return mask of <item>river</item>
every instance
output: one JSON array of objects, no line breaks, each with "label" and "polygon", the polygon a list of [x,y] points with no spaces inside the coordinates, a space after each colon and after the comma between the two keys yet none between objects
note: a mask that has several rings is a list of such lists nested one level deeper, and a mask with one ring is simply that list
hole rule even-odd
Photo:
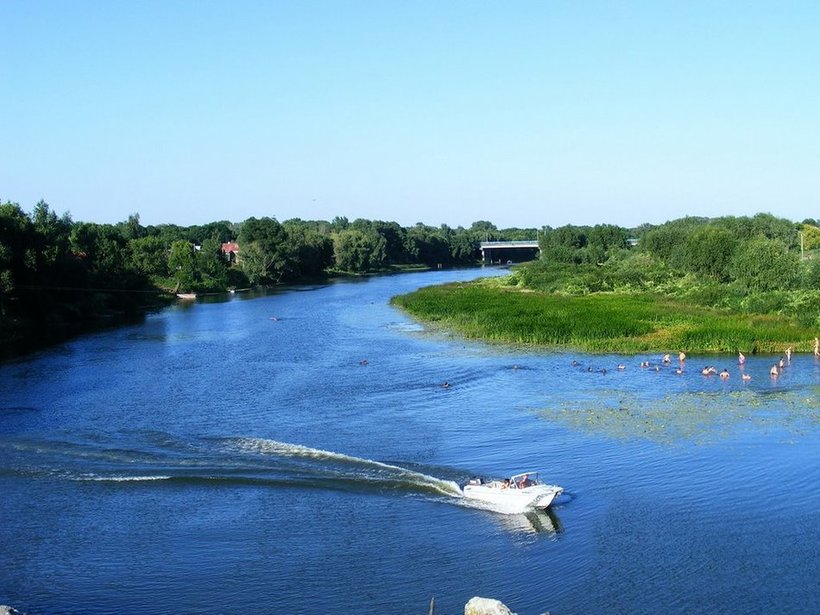
[{"label": "river", "polygon": [[[389,306],[390,297],[422,286],[504,273],[479,269],[405,274],[290,289],[264,296],[239,295],[164,309],[137,325],[91,334],[0,366],[0,602],[29,613],[426,613],[433,596],[437,614],[460,613],[470,596],[499,598],[519,614],[560,613],[820,612],[820,361],[797,354],[776,380],[767,375],[774,357],[749,357],[744,382],[733,357],[689,357],[681,375],[654,356],[586,355],[499,347],[467,342],[419,325]],[[475,475],[502,476],[519,470],[540,470],[543,478],[566,489],[547,514],[505,515],[467,505],[455,486]],[[728,381],[699,374],[707,362],[731,371]]]}]

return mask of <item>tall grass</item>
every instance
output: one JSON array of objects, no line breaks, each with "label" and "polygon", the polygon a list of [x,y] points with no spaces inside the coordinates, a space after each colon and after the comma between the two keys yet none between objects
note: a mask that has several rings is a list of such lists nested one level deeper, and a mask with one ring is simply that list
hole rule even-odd
[{"label": "tall grass", "polygon": [[504,343],[545,346],[567,346],[589,351],[630,353],[646,351],[708,353],[736,352],[753,353],[777,353],[792,345],[796,352],[810,351],[817,332],[786,316],[740,314],[733,311],[705,307],[649,293],[600,293],[569,295],[525,290],[511,286],[508,278],[423,288],[412,293],[392,298],[392,303],[420,320],[436,323],[465,337]]}]

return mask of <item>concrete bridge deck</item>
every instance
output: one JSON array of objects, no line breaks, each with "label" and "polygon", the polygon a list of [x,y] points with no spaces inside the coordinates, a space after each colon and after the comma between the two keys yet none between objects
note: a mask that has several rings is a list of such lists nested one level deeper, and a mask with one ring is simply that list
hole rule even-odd
[{"label": "concrete bridge deck", "polygon": [[483,262],[496,260],[496,258],[503,261],[504,259],[498,257],[503,253],[509,256],[518,255],[525,255],[533,257],[528,259],[516,259],[519,260],[530,260],[537,258],[540,248],[537,240],[521,240],[519,241],[490,241],[480,242],[481,257]]}]

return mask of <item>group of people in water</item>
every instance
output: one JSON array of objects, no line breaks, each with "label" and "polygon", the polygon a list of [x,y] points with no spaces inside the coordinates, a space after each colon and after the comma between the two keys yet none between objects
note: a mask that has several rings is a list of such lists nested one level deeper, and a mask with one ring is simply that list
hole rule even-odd
[{"label": "group of people in water", "polygon": [[[794,347],[790,346],[786,349],[783,357],[773,364],[769,371],[771,378],[777,378],[786,367],[790,365]],[[654,364],[647,360],[640,363],[641,368],[660,371],[662,366],[667,367],[672,365],[672,355],[668,353],[662,356],[660,364]],[[701,368],[701,374],[705,376],[717,375],[720,379],[725,380],[730,379],[730,372],[725,368],[719,371],[715,366],[708,365]],[[739,350],[738,355],[738,363],[741,373],[741,380],[746,381],[751,380],[751,376],[744,371],[746,356]],[[675,370],[675,374],[683,374],[686,358],[686,353],[681,350],[678,354],[678,366]],[[815,337],[813,353],[816,358],[820,358],[820,338]],[[608,373],[605,367],[595,370],[588,366],[587,371],[591,372],[595,371],[604,374]],[[625,364],[621,363],[616,367],[620,371],[627,369]],[[571,364],[575,367],[582,365],[577,361],[573,360]]]},{"label": "group of people in water", "polygon": [[[771,366],[769,373],[772,378],[777,378],[791,362],[794,347],[790,346],[785,349],[784,356]],[[641,368],[660,371],[662,366],[669,367],[672,363],[672,356],[669,352],[662,356],[660,364],[654,364],[647,360],[640,363]],[[717,375],[721,380],[729,380],[730,372],[725,368],[719,371],[715,366],[708,365],[701,368],[701,374],[705,376]],[[738,355],[738,363],[741,373],[741,380],[746,381],[751,380],[751,376],[743,370],[746,363],[746,356],[739,350]],[[674,370],[677,375],[683,374],[687,355],[681,350],[678,354],[678,367]],[[820,338],[814,337],[813,357],[820,359]],[[589,366],[585,369],[589,372],[597,372],[604,375],[608,372],[606,368],[595,369]],[[449,389],[453,385],[448,381],[444,381],[440,386],[445,389]],[[623,362],[617,365],[617,371],[623,371],[627,368]],[[575,367],[581,367],[581,363],[574,359],[571,364]],[[363,366],[369,364],[365,358],[358,363]],[[514,365],[512,369],[518,369],[519,365]]]}]

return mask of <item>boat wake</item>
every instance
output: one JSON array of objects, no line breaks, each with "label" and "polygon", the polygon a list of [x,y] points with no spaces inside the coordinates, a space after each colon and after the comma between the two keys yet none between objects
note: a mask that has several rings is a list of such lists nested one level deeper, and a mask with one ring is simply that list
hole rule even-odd
[{"label": "boat wake", "polygon": [[[145,431],[114,434],[87,433],[70,440],[7,440],[0,442],[6,453],[0,460],[0,474],[39,480],[66,480],[107,484],[114,488],[154,488],[184,486],[225,487],[248,486],[261,488],[344,491],[351,493],[401,497],[420,497],[451,505],[497,513],[509,513],[504,507],[465,497],[458,483],[464,483],[471,476],[460,470],[403,463],[391,463],[269,439],[249,437],[182,439],[163,432]],[[540,526],[554,525],[541,520]]]},{"label": "boat wake", "polygon": [[420,494],[449,499],[461,499],[462,493],[457,481],[438,478],[420,470],[295,444],[260,438],[214,438],[183,440],[159,432],[144,432],[139,434],[95,435],[78,440],[22,440],[6,442],[4,448],[10,453],[0,464],[0,473],[38,478],[126,484],[151,482],[211,484],[326,489],[370,493]]},{"label": "boat wake", "polygon": [[461,489],[455,481],[441,479],[427,474],[400,466],[325,450],[272,440],[255,438],[239,438],[227,441],[242,450],[264,456],[270,456],[286,462],[290,461],[290,468],[306,473],[316,472],[329,474],[336,480],[342,479],[359,483],[363,482],[385,489],[414,490],[459,498],[463,495]]}]

